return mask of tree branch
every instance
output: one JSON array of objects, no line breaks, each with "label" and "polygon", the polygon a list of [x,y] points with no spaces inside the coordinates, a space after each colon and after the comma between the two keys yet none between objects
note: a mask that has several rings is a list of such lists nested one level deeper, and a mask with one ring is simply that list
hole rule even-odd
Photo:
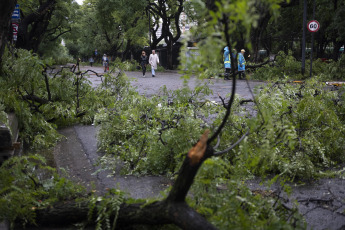
[{"label": "tree branch", "polygon": [[247,130],[247,132],[238,140],[232,145],[228,148],[222,151],[214,153],[214,156],[219,156],[224,154],[228,152],[238,145],[248,134],[249,136],[249,130]]}]

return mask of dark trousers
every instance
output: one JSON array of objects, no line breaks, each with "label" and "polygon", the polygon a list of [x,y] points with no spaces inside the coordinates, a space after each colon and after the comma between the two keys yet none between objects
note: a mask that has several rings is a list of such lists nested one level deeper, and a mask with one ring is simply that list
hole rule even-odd
[{"label": "dark trousers", "polygon": [[224,79],[229,79],[230,78],[230,74],[231,68],[225,68],[225,74]]},{"label": "dark trousers", "polygon": [[142,69],[143,73],[143,77],[145,75],[146,71],[146,64],[141,64]]},{"label": "dark trousers", "polygon": [[239,79],[245,79],[246,75],[245,77],[245,71],[239,71]]}]

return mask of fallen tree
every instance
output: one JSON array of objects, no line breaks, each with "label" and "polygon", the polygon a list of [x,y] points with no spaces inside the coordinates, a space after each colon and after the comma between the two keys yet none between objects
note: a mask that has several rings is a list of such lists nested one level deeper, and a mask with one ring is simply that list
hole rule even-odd
[{"label": "fallen tree", "polygon": [[[238,141],[224,152],[216,153],[211,143],[218,138],[230,115],[232,106],[235,98],[236,84],[236,78],[233,77],[231,95],[229,101],[225,107],[226,111],[222,122],[210,138],[208,138],[209,130],[206,130],[197,143],[191,148],[186,156],[180,169],[177,178],[172,187],[167,197],[160,201],[156,201],[149,204],[142,203],[128,204],[124,202],[109,213],[108,217],[110,221],[115,223],[120,226],[138,224],[152,225],[173,224],[183,229],[217,229],[196,211],[189,206],[186,202],[187,195],[194,181],[196,175],[199,169],[205,160],[214,156],[219,156],[229,151],[241,142]],[[76,201],[69,203],[58,204],[45,208],[36,210],[36,223],[41,226],[56,224],[60,226],[62,222],[65,226],[85,221],[90,214],[88,202],[77,203]],[[96,215],[91,215],[91,224],[100,218]],[[230,39],[226,32],[226,38],[228,46],[230,47]],[[225,25],[225,31],[229,30]],[[249,133],[247,132],[240,140]]]},{"label": "fallen tree", "polygon": [[[230,115],[232,106],[234,102],[236,85],[236,78],[233,77],[231,95],[228,103],[223,103],[226,111],[221,123],[215,130],[210,138],[208,136],[209,131],[207,129],[197,143],[188,151],[181,166],[176,180],[166,198],[148,203],[141,202],[137,203],[131,203],[134,201],[127,201],[120,195],[114,193],[112,202],[103,202],[108,197],[88,198],[81,200],[74,197],[60,201],[52,203],[46,202],[42,206],[34,195],[30,201],[38,207],[29,206],[34,210],[34,223],[41,227],[52,225],[64,226],[87,221],[93,225],[97,225],[99,230],[104,223],[105,228],[117,227],[141,224],[150,225],[159,225],[172,224],[184,229],[216,229],[199,211],[194,209],[187,203],[186,199],[191,187],[200,168],[207,159],[227,153],[243,140],[248,133],[248,131],[230,147],[220,152],[215,152],[217,144],[213,146],[214,141],[219,137]],[[228,23],[224,14],[222,18],[224,24],[226,42],[231,50],[231,45],[228,32],[229,32]],[[32,193],[36,195],[38,188],[42,187],[36,179],[30,177],[31,185],[33,181],[35,191]],[[239,209],[246,211],[250,208],[242,200]],[[70,191],[63,191],[63,195],[69,194]],[[234,64],[233,56],[230,63]],[[42,189],[45,196],[47,191]],[[21,199],[15,200],[20,204]],[[6,199],[9,201],[13,203],[11,199]],[[59,184],[59,188],[64,187]]]},{"label": "fallen tree", "polygon": [[[193,209],[186,203],[186,197],[190,188],[199,169],[205,160],[211,157],[222,155],[215,152],[211,144],[216,139],[220,133],[230,115],[231,107],[234,101],[236,85],[236,78],[233,78],[232,94],[226,107],[227,110],[222,123],[218,129],[211,138],[208,138],[209,130],[206,130],[194,147],[192,147],[186,156],[184,161],[181,167],[177,178],[169,194],[166,199],[148,204],[142,203],[128,204],[124,202],[120,206],[119,211],[116,209],[109,214],[110,221],[116,220],[117,226],[126,226],[136,224],[154,225],[173,224],[183,229],[217,229],[212,225],[206,219]],[[69,225],[81,222],[87,220],[90,212],[90,205],[88,201],[76,202],[59,203],[50,207],[36,210],[36,222],[39,226],[54,225]],[[91,224],[97,220],[98,216],[94,214],[91,219]],[[237,145],[232,145],[226,152],[229,151]]]}]

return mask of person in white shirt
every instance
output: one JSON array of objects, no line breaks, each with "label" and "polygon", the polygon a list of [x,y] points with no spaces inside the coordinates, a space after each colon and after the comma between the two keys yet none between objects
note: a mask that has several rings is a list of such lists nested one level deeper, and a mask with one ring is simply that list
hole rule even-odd
[{"label": "person in white shirt", "polygon": [[104,54],[102,58],[103,68],[104,66],[104,72],[106,72],[109,65],[109,60],[106,54]]},{"label": "person in white shirt", "polygon": [[159,58],[157,54],[156,55],[155,50],[152,50],[152,54],[150,54],[149,59],[149,63],[151,66],[152,77],[155,77],[155,69],[157,69],[157,65],[159,64]]}]

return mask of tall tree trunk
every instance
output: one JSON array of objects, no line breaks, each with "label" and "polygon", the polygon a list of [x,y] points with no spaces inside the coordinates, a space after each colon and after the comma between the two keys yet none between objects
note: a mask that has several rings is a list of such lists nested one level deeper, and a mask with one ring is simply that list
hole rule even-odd
[{"label": "tall tree trunk", "polygon": [[19,26],[18,33],[18,39],[16,45],[17,48],[21,48],[29,50],[37,51],[40,44],[41,43],[49,25],[51,17],[53,13],[56,2],[56,0],[48,0],[41,4],[38,10],[24,17],[21,22]]},{"label": "tall tree trunk", "polygon": [[263,33],[266,29],[271,16],[265,5],[259,4],[261,5],[257,6],[257,10],[260,11],[260,18],[258,21],[258,27],[252,29],[251,38],[252,41],[251,42],[253,50],[253,59],[256,64],[259,60],[259,49],[262,44],[261,40],[262,40]]},{"label": "tall tree trunk", "polygon": [[11,15],[15,7],[17,1],[15,0],[1,0],[0,3],[0,64],[2,60],[2,57],[6,43],[7,43],[8,37],[12,35],[11,30],[11,23],[10,25],[11,19]]},{"label": "tall tree trunk", "polygon": [[126,60],[127,55],[130,51],[131,47],[131,41],[132,40],[128,39],[125,50],[122,55],[122,62]]},{"label": "tall tree trunk", "polygon": [[344,42],[339,42],[335,40],[333,40],[334,47],[332,55],[332,59],[335,61],[337,61],[339,57],[339,51],[342,46],[343,44],[344,46]]},{"label": "tall tree trunk", "polygon": [[167,64],[166,68],[169,69],[173,69],[173,40],[172,36],[168,36],[170,37],[167,39],[165,39],[165,41],[167,45]]},{"label": "tall tree trunk", "polygon": [[[156,21],[162,20],[161,24],[162,28],[161,35],[157,37],[156,33],[160,26],[155,22],[155,26],[151,27],[152,33],[152,40],[151,49],[155,49],[159,42],[164,39],[164,40],[167,45],[167,68],[172,70],[173,66],[173,59],[172,54],[173,56],[172,48],[173,44],[180,38],[181,34],[180,23],[179,25],[180,20],[180,16],[183,10],[183,6],[184,0],[177,0],[176,3],[177,5],[171,7],[177,7],[177,11],[170,14],[171,10],[169,8],[170,6],[167,0],[163,1],[158,1],[154,3],[151,2],[148,7],[148,9],[152,15],[156,15],[154,17]],[[172,25],[173,23],[176,30],[175,35],[171,32]]]}]

